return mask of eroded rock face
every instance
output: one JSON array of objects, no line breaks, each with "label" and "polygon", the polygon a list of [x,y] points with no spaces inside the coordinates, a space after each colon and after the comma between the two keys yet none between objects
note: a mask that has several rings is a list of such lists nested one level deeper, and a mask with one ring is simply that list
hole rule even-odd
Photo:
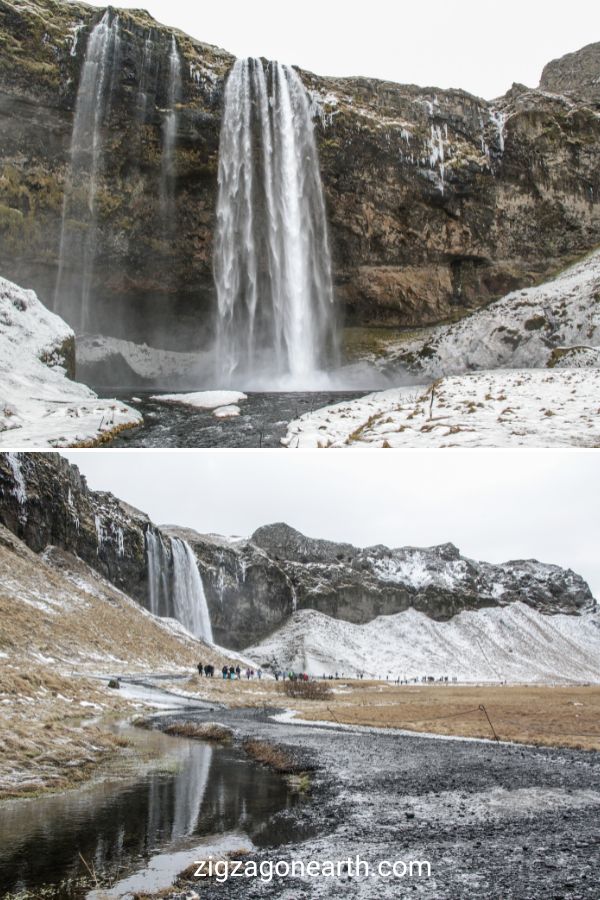
[{"label": "eroded rock face", "polygon": [[540,83],[541,90],[560,94],[566,94],[590,103],[596,110],[600,105],[600,42],[596,42],[548,63],[543,70]]},{"label": "eroded rock face", "polygon": [[[539,91],[517,85],[493,104],[461,91],[447,91],[362,79],[332,79],[301,72],[314,104],[323,181],[327,201],[337,295],[350,323],[412,326],[435,323],[540,278],[600,241],[600,178],[597,161],[600,138],[598,44],[547,65]],[[217,167],[224,80],[234,59],[228,54],[159,25],[144,12],[121,11],[119,65],[112,79],[111,108],[103,127],[104,149],[98,189],[97,256],[91,287],[92,321],[88,329],[169,349],[194,350],[207,345],[212,336],[214,301],[212,251],[217,185]],[[90,33],[104,10],[47,0],[10,3],[0,0],[0,125],[3,135],[0,164],[0,272],[52,302],[57,273],[64,189],[68,176],[69,148],[77,88]],[[168,234],[161,223],[160,189],[165,111],[168,105],[166,72],[173,33],[181,56],[181,97],[177,106],[175,208],[178,227]],[[141,84],[149,39],[152,46],[152,77],[146,85],[143,122],[139,118]],[[85,202],[72,212],[74,227],[86,228]],[[68,263],[75,283],[81,276],[82,259],[75,253]]]},{"label": "eroded rock face", "polygon": [[75,554],[143,605],[149,607],[148,561],[145,538],[148,528],[161,537],[165,547],[165,566],[170,566],[169,537],[176,536],[188,541],[198,559],[216,643],[238,650],[257,643],[286,622],[295,609],[315,609],[330,616],[355,623],[366,623],[378,616],[400,612],[411,607],[438,621],[448,620],[461,610],[506,605],[519,600],[546,614],[561,612],[575,614],[594,608],[595,603],[586,582],[572,571],[528,560],[495,565],[466,559],[452,543],[430,548],[390,548],[378,546],[362,549],[352,545],[308,538],[284,523],[262,527],[249,539],[205,535],[172,526],[158,527],[144,514],[107,493],[90,491],[78,470],[57,454],[0,454],[0,523],[24,540],[38,554],[51,545]]}]

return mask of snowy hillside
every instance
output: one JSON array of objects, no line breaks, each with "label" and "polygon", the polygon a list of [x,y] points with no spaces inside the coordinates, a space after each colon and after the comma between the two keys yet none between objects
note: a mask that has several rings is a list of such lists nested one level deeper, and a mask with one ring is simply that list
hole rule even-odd
[{"label": "snowy hillside", "polygon": [[32,445],[38,448],[73,445],[99,439],[121,428],[139,423],[142,419],[136,411],[115,400],[101,400],[85,385],[72,381],[67,377],[66,362],[74,337],[73,332],[60,318],[46,309],[32,291],[26,291],[0,277],[0,446],[23,447]]},{"label": "snowy hillside", "polygon": [[381,391],[356,400],[317,410],[290,423],[282,445],[292,448],[362,446],[385,447],[594,447],[600,443],[596,400],[600,386],[600,250],[546,283],[510,294],[454,324],[437,328],[429,337],[398,346],[383,365],[397,383],[413,382],[412,386]]},{"label": "snowy hillside", "polygon": [[397,360],[415,374],[422,374],[429,378],[462,373],[477,369],[590,366],[599,367],[598,346],[600,342],[600,250],[567,270],[553,280],[528,289],[516,291],[450,326],[439,328],[427,340],[412,343],[402,348]]},{"label": "snowy hillside", "polygon": [[358,625],[334,619],[313,610],[297,611],[287,624],[260,644],[245,651],[263,665],[309,672],[314,675],[335,674],[351,677],[361,673],[366,677],[395,679],[448,676],[462,682],[482,681],[486,682],[539,683],[578,681],[600,682],[600,615],[592,614],[576,617],[561,615],[545,616],[519,602],[507,607],[462,612],[447,622],[436,622],[414,609],[390,616],[381,616],[366,624]]}]

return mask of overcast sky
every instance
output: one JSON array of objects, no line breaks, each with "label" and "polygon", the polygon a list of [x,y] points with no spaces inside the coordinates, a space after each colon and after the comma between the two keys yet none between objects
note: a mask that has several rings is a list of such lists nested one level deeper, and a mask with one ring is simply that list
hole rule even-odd
[{"label": "overcast sky", "polygon": [[[294,5],[277,0],[226,0],[207,2],[188,0],[124,0],[114,6],[146,8],[158,21],[180,29],[205,42],[216,44],[239,56],[257,55],[298,65],[322,75],[361,75],[408,83],[461,88],[489,99],[504,93],[515,81],[536,87],[545,62],[600,39],[600,4],[595,0],[505,0],[501,3],[483,4],[478,0],[428,0],[425,4],[396,0],[304,0]],[[93,5],[104,7],[107,3],[94,0]]]},{"label": "overcast sky", "polygon": [[426,546],[451,541],[467,556],[496,563],[517,558],[535,558],[573,568],[587,579],[596,597],[600,598],[600,539],[597,501],[600,494],[600,453],[596,451],[379,451],[126,451],[86,450],[63,452],[87,476],[90,488],[108,490],[144,511],[158,524],[175,524],[206,532],[249,536],[258,526],[282,520],[309,535],[366,546],[373,544]]}]

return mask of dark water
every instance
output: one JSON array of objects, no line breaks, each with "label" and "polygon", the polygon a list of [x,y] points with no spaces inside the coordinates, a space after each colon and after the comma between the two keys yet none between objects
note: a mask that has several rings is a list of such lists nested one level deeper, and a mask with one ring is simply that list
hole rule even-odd
[{"label": "dark water", "polygon": [[294,837],[286,834],[286,816],[277,820],[277,815],[299,801],[283,778],[249,760],[242,751],[151,733],[142,739],[167,750],[170,772],[155,772],[133,780],[112,780],[66,793],[34,800],[5,803],[0,809],[0,897],[24,892],[27,897],[73,900],[85,897],[90,884],[82,857],[103,883],[124,877],[158,851],[194,848],[211,836],[243,832],[258,846],[274,846]]},{"label": "dark water", "polygon": [[161,403],[151,400],[149,394],[137,393],[133,395],[141,401],[134,400],[131,395],[121,395],[119,399],[130,404],[144,415],[143,427],[124,431],[106,446],[117,447],[130,447],[181,448],[190,447],[267,448],[280,447],[281,438],[285,436],[290,421],[304,414],[325,406],[363,396],[369,391],[325,392],[249,393],[247,399],[239,404],[241,412],[239,417],[224,420],[215,418],[211,411],[195,409],[188,406]]}]

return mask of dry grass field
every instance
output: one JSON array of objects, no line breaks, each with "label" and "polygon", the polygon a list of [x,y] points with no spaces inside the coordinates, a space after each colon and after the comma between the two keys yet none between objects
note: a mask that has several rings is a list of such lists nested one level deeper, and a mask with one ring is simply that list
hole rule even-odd
[{"label": "dry grass field", "polygon": [[193,678],[187,683],[187,690],[220,700],[232,706],[276,706],[296,709],[300,719],[338,722],[344,724],[404,729],[424,733],[494,739],[494,731],[500,740],[540,745],[600,750],[600,685],[553,686],[423,685],[396,685],[373,681],[345,681],[327,682],[332,688],[332,695],[324,700],[310,701],[289,698],[283,693],[282,686],[271,681],[231,682]]}]

